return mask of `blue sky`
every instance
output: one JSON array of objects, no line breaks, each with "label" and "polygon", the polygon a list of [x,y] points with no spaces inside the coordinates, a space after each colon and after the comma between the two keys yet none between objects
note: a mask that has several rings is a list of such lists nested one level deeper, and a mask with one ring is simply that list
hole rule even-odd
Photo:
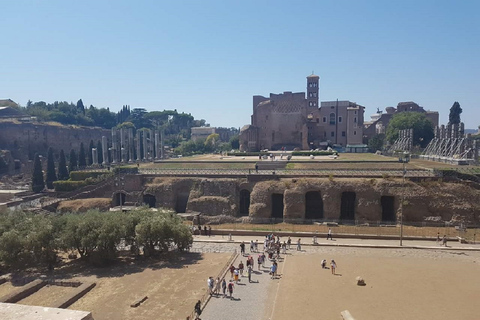
[{"label": "blue sky", "polygon": [[117,111],[125,104],[150,110],[176,109],[207,120],[212,126],[239,127],[249,123],[252,110],[252,96],[287,91],[306,92],[306,77],[314,71],[320,78],[320,97],[322,101],[339,99],[354,101],[366,107],[366,119],[379,108],[396,105],[402,101],[415,101],[426,109],[440,111],[440,123],[447,123],[449,110],[454,101],[459,101],[463,109],[462,118],[468,128],[476,128],[480,123],[479,93],[480,89],[480,1],[472,0],[454,1],[341,1],[179,1],[44,1],[0,0],[2,15],[0,62],[0,98],[9,98],[23,105],[29,101],[76,101],[82,97],[85,104]]}]

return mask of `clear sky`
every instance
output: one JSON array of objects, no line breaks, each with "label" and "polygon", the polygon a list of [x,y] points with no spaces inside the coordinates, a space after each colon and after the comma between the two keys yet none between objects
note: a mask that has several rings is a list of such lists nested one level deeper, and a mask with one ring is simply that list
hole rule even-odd
[{"label": "clear sky", "polygon": [[81,98],[86,106],[107,107],[116,112],[124,105],[151,110],[176,109],[180,112],[191,113],[196,119],[206,119],[212,126],[239,127],[249,123],[252,110],[252,96],[287,91],[306,92],[306,77],[314,71],[320,78],[320,100],[350,100],[366,107],[366,119],[379,108],[396,105],[402,101],[415,101],[426,109],[440,111],[440,123],[448,122],[449,107],[458,100],[463,110],[461,117],[467,128],[477,128],[480,122],[480,0],[449,1],[435,0],[362,1],[358,0],[306,1],[225,1],[183,1],[179,0],[161,1],[68,1],[0,0],[2,16],[0,60],[0,99],[9,98],[24,106],[29,101],[76,101]]}]

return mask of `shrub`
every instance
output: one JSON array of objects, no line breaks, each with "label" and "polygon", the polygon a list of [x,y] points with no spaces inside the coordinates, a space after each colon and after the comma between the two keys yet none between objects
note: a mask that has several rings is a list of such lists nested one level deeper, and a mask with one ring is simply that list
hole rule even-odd
[{"label": "shrub", "polygon": [[64,192],[72,191],[85,186],[87,185],[87,181],[72,181],[68,180],[66,181],[57,181],[53,182],[54,187],[55,191]]},{"label": "shrub", "polygon": [[120,174],[118,173],[125,174],[137,174],[138,172],[138,167],[136,166],[118,166],[113,168],[113,173],[116,174]]},{"label": "shrub", "polygon": [[291,153],[294,156],[311,156],[309,155],[318,156],[324,156],[337,154],[337,152],[327,151],[295,151]]},{"label": "shrub", "polygon": [[87,179],[88,178],[97,178],[102,175],[106,174],[105,172],[87,171],[74,171],[70,172],[70,180],[73,181],[82,181]]}]

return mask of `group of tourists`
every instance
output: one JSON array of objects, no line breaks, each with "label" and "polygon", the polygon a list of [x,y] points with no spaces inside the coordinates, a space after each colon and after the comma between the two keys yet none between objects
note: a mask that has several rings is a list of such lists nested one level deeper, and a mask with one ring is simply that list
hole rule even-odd
[{"label": "group of tourists", "polygon": [[[333,276],[334,275],[336,274],[335,271],[337,267],[337,266],[336,262],[332,259],[330,263],[330,268]],[[321,265],[322,269],[328,269],[327,265],[327,261],[328,260],[324,259],[321,261]]]},{"label": "group of tourists", "polygon": [[207,281],[208,291],[210,295],[214,295],[218,296],[222,294],[223,294],[223,298],[227,296],[227,289],[229,294],[230,298],[232,298],[233,290],[234,286],[232,280],[227,284],[226,280],[224,277],[221,281],[219,277],[218,276],[216,280],[212,277],[210,276]]},{"label": "group of tourists", "polygon": [[197,235],[195,234],[201,235],[205,235],[210,237],[211,235],[212,230],[211,226],[205,226],[197,225],[199,226],[192,225],[191,230],[193,235]]}]

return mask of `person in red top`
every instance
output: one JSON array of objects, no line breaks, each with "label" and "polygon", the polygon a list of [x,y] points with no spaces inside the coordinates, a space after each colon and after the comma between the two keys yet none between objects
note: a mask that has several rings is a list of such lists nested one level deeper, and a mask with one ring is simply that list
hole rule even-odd
[{"label": "person in red top", "polygon": [[232,279],[233,277],[234,272],[235,270],[235,266],[232,264],[230,268],[231,276]]}]

